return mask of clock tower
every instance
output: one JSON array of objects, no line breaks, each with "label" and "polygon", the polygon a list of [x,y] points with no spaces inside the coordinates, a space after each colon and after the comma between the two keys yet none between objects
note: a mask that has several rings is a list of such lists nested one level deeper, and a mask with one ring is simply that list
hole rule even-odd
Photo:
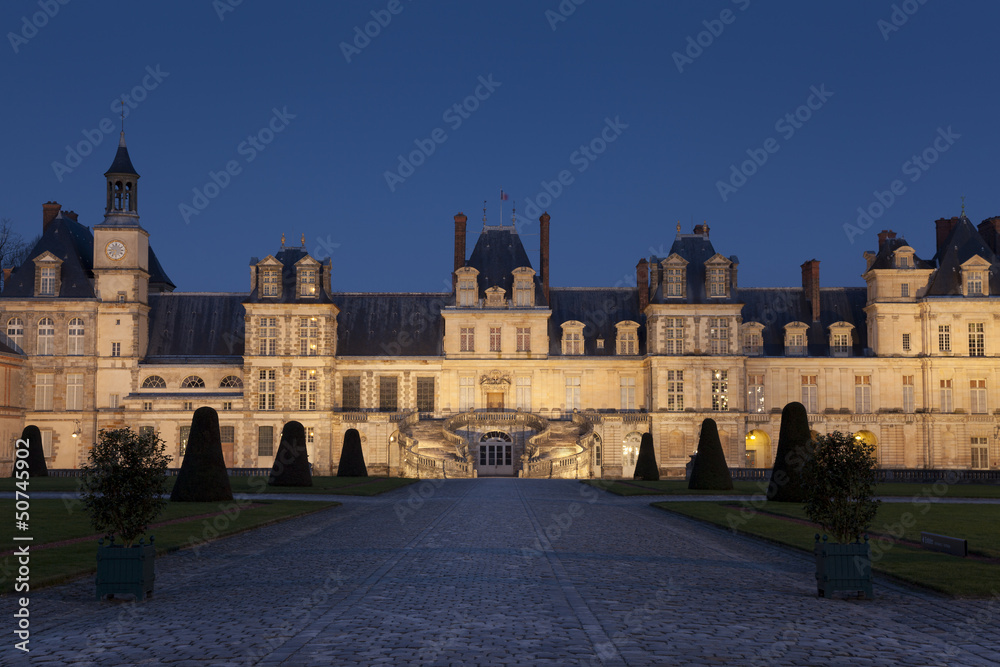
[{"label": "clock tower", "polygon": [[148,343],[149,233],[140,226],[138,210],[138,174],[132,164],[122,131],[117,151],[112,164],[106,173],[106,210],[103,222],[94,226],[94,246],[93,269],[95,280],[95,290],[99,303],[98,358],[121,357],[122,361],[110,360],[116,369],[128,359],[134,364],[145,355]]}]

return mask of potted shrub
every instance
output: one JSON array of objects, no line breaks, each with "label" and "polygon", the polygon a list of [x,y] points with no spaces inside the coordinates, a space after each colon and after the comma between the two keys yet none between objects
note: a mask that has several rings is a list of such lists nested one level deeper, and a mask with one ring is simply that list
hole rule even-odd
[{"label": "potted shrub", "polygon": [[135,595],[136,601],[152,595],[154,579],[153,561],[155,554],[152,536],[148,545],[142,540],[136,541],[159,515],[166,504],[166,469],[170,459],[165,454],[165,444],[153,433],[138,434],[127,428],[102,430],[82,470],[83,501],[94,526],[109,542],[106,546],[103,539],[98,543],[97,600],[120,593]]},{"label": "potted shrub", "polygon": [[806,463],[804,471],[807,497],[805,511],[810,520],[820,525],[836,542],[830,543],[826,534],[821,540],[817,533],[814,548],[818,594],[824,598],[836,591],[860,592],[863,596],[872,597],[872,580],[870,546],[866,535],[861,543],[862,536],[875,518],[880,502],[874,498],[876,460],[873,445],[849,434],[834,432],[817,438],[813,455]]}]

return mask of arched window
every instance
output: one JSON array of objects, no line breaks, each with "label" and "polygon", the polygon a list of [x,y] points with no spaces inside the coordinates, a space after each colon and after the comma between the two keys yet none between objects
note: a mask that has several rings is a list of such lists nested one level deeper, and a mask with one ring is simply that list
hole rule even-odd
[{"label": "arched window", "polygon": [[181,384],[181,388],[205,388],[205,384],[203,379],[197,376],[188,376],[183,380]]},{"label": "arched window", "polygon": [[54,321],[50,318],[43,318],[38,322],[37,343],[37,355],[50,355],[54,354]]},{"label": "arched window", "polygon": [[123,188],[121,181],[117,181],[115,184],[115,188],[114,209],[119,211],[122,210],[122,206]]},{"label": "arched window", "polygon": [[146,389],[161,389],[166,388],[166,381],[160,376],[156,375],[152,375],[145,378],[142,383],[141,388]]},{"label": "arched window", "polygon": [[490,431],[483,434],[480,441],[483,442],[495,441],[512,442],[512,439],[510,435],[501,431]]},{"label": "arched window", "polygon": [[22,319],[16,317],[10,319],[7,324],[7,337],[19,348],[23,348],[23,344],[24,324]]},{"label": "arched window", "polygon": [[239,377],[230,375],[223,378],[220,384],[220,388],[243,388],[243,381]]},{"label": "arched window", "polygon": [[74,318],[69,322],[68,329],[68,355],[84,355],[84,335],[85,331],[83,318]]}]

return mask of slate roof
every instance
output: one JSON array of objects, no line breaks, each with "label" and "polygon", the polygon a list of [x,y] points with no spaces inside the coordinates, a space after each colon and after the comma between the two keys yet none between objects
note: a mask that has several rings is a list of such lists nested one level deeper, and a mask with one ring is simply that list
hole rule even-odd
[{"label": "slate roof", "polygon": [[164,293],[149,295],[149,326],[150,336],[146,361],[153,363],[185,363],[185,360],[204,362],[208,358],[213,358],[222,363],[239,362],[245,347],[244,293]]},{"label": "slate roof", "polygon": [[[491,287],[498,286],[506,290],[505,297],[510,300],[513,296],[513,272],[515,268],[526,267],[533,268],[515,227],[511,226],[486,226],[481,233],[471,254],[465,265],[477,269],[479,273],[478,281],[481,299],[486,299],[486,290]],[[545,305],[544,295],[541,289],[541,277],[535,274],[535,304]]]},{"label": "slate roof", "polygon": [[[895,269],[894,254],[898,248],[909,245],[904,238],[893,238],[887,240],[881,245],[869,270],[886,269]],[[936,266],[934,260],[926,260],[919,258],[915,252],[913,256],[914,264],[914,268],[923,269],[932,269]]]},{"label": "slate roof", "polygon": [[[616,323],[631,320],[641,325],[638,331],[638,354],[645,354],[646,348],[645,317],[639,313],[638,289],[634,288],[550,288],[550,295],[552,314],[549,321],[549,355],[561,355],[562,325],[567,321],[576,320],[584,323],[584,354],[594,356],[615,355]],[[604,339],[604,350],[598,350],[596,342],[599,337]]]},{"label": "slate roof", "polygon": [[[684,299],[673,297],[668,299],[664,297],[665,277],[661,278],[657,291],[651,298],[651,303],[662,303],[679,302],[700,304],[705,303],[731,303],[738,302],[731,290],[730,297],[723,298],[717,297],[708,299],[706,289],[706,271],[705,262],[717,254],[709,238],[700,234],[678,234],[671,247],[668,256],[676,253],[688,262],[686,269],[686,294]],[[658,263],[667,258],[651,256],[648,261]],[[738,264],[738,259],[735,255],[727,258],[734,264]]]},{"label": "slate roof", "polygon": [[165,271],[150,245],[148,256],[148,268],[150,276],[149,283],[151,287],[154,286],[163,291],[171,291],[176,288],[165,272]]},{"label": "slate roof", "polygon": [[[327,304],[331,303],[330,295],[326,291],[322,279],[318,284],[319,291],[315,297],[299,297],[296,288],[297,284],[295,264],[308,254],[304,248],[283,248],[273,256],[282,264],[282,292],[279,298],[270,297],[261,299],[256,285],[246,299],[246,302],[291,303],[314,303]],[[332,261],[328,258],[321,263],[326,267],[331,267]],[[260,260],[256,257],[251,259],[251,265],[256,265]]]},{"label": "slate roof", "polygon": [[4,286],[2,298],[34,298],[35,282],[35,265],[32,259],[46,252],[50,252],[62,260],[60,289],[59,298],[91,299],[95,297],[92,281],[93,277],[93,268],[92,264],[94,240],[91,230],[61,213],[46,226],[40,239],[30,251],[26,260],[12,271]]},{"label": "slate roof", "polygon": [[741,312],[743,323],[758,322],[765,325],[762,333],[765,356],[784,356],[784,325],[797,321],[808,323],[807,339],[809,356],[830,356],[828,326],[837,322],[844,321],[854,325],[853,336],[853,356],[863,356],[868,345],[865,307],[867,300],[867,289],[863,287],[820,288],[820,320],[812,323],[812,309],[801,288],[739,288],[739,298],[744,304]]},{"label": "slate roof", "polygon": [[926,296],[962,296],[961,265],[977,254],[992,264],[989,274],[989,294],[1000,294],[1000,272],[996,255],[988,247],[977,229],[966,216],[962,214],[934,257],[938,269],[933,276]]},{"label": "slate roof", "polygon": [[410,356],[443,356],[444,321],[440,309],[453,304],[455,296],[449,293],[336,293],[331,298],[341,311],[338,320],[338,356],[372,356],[387,355]]},{"label": "slate roof", "polygon": [[104,175],[115,174],[133,174],[139,176],[132,164],[127,148],[123,130],[120,137],[118,148],[112,164]]}]

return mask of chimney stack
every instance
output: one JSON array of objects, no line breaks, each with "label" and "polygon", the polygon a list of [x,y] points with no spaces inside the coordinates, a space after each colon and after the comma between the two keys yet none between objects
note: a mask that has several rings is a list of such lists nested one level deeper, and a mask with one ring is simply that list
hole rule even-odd
[{"label": "chimney stack", "polygon": [[1000,247],[1000,217],[991,217],[981,222],[978,227],[979,232],[984,241],[994,254],[998,254]]},{"label": "chimney stack", "polygon": [[74,211],[64,211],[64,216],[75,222],[78,222],[78,214]]},{"label": "chimney stack", "polygon": [[[454,272],[465,266],[466,256],[466,229],[467,217],[464,213],[460,212],[454,216],[455,229],[454,252]],[[457,290],[457,274],[453,273],[453,291]]]},{"label": "chimney stack", "polygon": [[540,269],[542,281],[542,288],[547,307],[549,303],[549,240],[550,218],[549,213],[545,212],[539,217],[540,225]]},{"label": "chimney stack", "polygon": [[709,227],[705,221],[705,223],[696,225],[694,228],[693,233],[696,235],[700,235],[706,238],[710,237],[709,236]]},{"label": "chimney stack", "polygon": [[58,215],[62,206],[54,201],[43,203],[43,232],[47,227]]},{"label": "chimney stack", "polygon": [[888,239],[895,239],[897,235],[894,231],[890,230],[882,230],[878,235],[878,249],[881,253]]},{"label": "chimney stack", "polygon": [[649,263],[650,275],[650,296],[655,295],[659,287],[661,280],[662,267],[658,258],[652,257]]},{"label": "chimney stack", "polygon": [[643,258],[636,264],[636,277],[639,300],[639,313],[643,314],[649,302],[649,272],[647,259]]},{"label": "chimney stack", "polygon": [[819,321],[820,317],[820,303],[819,260],[813,259],[805,262],[801,265],[803,289],[804,297],[810,302],[812,317],[812,321]]},{"label": "chimney stack", "polygon": [[952,218],[942,218],[935,221],[936,229],[936,248],[939,253],[950,234],[959,221],[959,218],[954,217]]}]

